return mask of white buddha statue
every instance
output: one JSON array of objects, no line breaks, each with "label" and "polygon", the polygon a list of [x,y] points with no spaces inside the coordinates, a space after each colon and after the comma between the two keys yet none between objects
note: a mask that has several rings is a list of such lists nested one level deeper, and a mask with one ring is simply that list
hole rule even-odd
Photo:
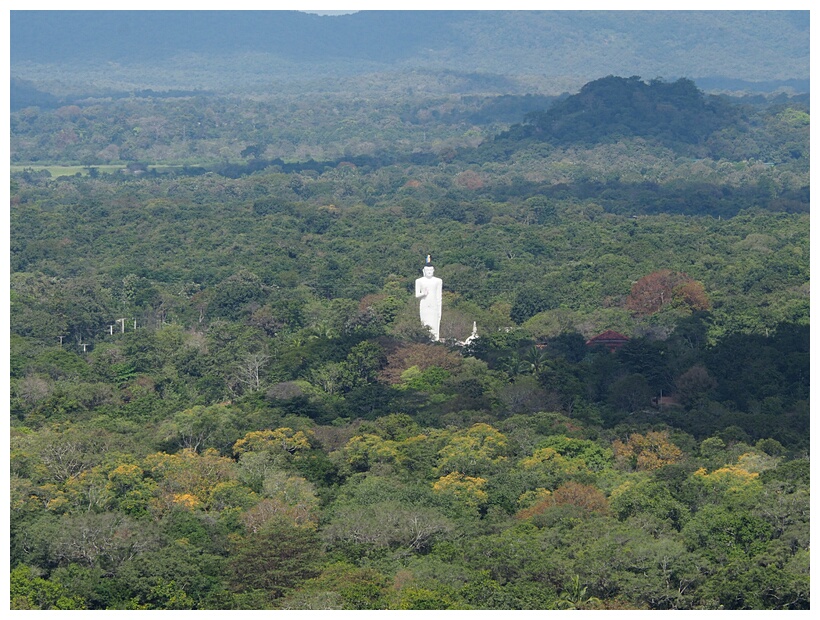
[{"label": "white buddha statue", "polygon": [[415,297],[420,299],[419,308],[421,323],[429,328],[432,333],[432,339],[436,341],[440,340],[440,325],[442,310],[442,280],[434,275],[434,268],[432,264],[430,255],[428,255],[423,271],[423,276],[415,280]]}]

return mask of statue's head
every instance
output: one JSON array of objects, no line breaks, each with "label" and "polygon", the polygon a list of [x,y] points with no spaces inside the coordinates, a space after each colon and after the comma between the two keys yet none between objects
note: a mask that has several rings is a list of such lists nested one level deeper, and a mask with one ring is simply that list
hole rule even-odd
[{"label": "statue's head", "polygon": [[423,268],[423,275],[428,278],[432,277],[434,272],[434,268],[431,262],[431,257],[428,253],[426,260],[425,266]]}]

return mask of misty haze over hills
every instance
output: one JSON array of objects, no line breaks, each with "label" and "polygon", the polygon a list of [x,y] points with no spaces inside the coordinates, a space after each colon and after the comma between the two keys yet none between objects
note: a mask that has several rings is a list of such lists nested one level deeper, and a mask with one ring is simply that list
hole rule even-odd
[{"label": "misty haze over hills", "polygon": [[11,77],[26,80],[49,92],[96,88],[200,89],[218,91],[262,92],[312,80],[325,81],[354,76],[383,75],[399,72],[463,73],[471,75],[476,90],[547,92],[554,84],[554,94],[608,74],[671,78],[686,76],[711,89],[808,91],[809,73],[809,11],[682,11],[365,11],[332,17],[291,11],[11,11]]}]

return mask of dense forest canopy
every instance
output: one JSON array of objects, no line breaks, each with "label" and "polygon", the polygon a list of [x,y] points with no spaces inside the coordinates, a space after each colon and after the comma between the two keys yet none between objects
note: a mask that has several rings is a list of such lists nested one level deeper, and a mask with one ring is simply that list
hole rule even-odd
[{"label": "dense forest canopy", "polygon": [[637,136],[653,138],[671,145],[699,143],[720,129],[742,123],[740,109],[722,105],[719,99],[706,100],[693,82],[682,78],[672,83],[654,80],[646,84],[637,75],[627,79],[612,76],[586,84],[579,93],[556,103],[548,111],[528,113],[524,121],[532,133],[559,144],[586,142],[595,143],[603,140]]},{"label": "dense forest canopy", "polygon": [[[809,105],[807,94],[708,95],[690,78],[665,80],[602,74],[566,93],[521,90],[522,83],[454,70],[350,77],[345,92],[280,92],[254,97],[138,82],[134,91],[69,93],[35,77],[43,65],[18,82],[11,116],[10,301],[11,607],[18,609],[809,609]],[[444,284],[442,342],[433,342],[420,324],[412,285],[429,253]],[[443,14],[438,27],[475,35],[484,15]],[[418,29],[396,43],[397,56],[426,44],[422,11]],[[32,48],[14,47],[13,63],[47,62]],[[774,13],[764,18],[803,29],[800,15]],[[322,17],[290,14],[285,19],[324,29]],[[386,18],[375,13],[344,22],[359,27]],[[738,27],[751,28],[764,16],[744,12]],[[19,40],[35,40],[18,14]],[[658,16],[657,37],[673,26]],[[620,25],[646,17],[617,14]],[[365,35],[358,42],[362,57],[370,53]]]}]

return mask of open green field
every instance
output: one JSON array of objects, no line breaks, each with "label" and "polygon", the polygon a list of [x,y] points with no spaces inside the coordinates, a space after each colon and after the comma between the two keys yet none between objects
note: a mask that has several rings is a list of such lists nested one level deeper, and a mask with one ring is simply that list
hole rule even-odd
[{"label": "open green field", "polygon": [[[78,165],[74,166],[58,165],[10,165],[11,174],[23,172],[27,170],[36,173],[43,171],[48,171],[53,178],[64,176],[89,176],[91,168],[100,173],[110,174],[125,169],[125,165],[104,165],[86,166]],[[179,165],[153,165],[148,167],[149,170],[155,170],[162,173],[183,167]]]}]

